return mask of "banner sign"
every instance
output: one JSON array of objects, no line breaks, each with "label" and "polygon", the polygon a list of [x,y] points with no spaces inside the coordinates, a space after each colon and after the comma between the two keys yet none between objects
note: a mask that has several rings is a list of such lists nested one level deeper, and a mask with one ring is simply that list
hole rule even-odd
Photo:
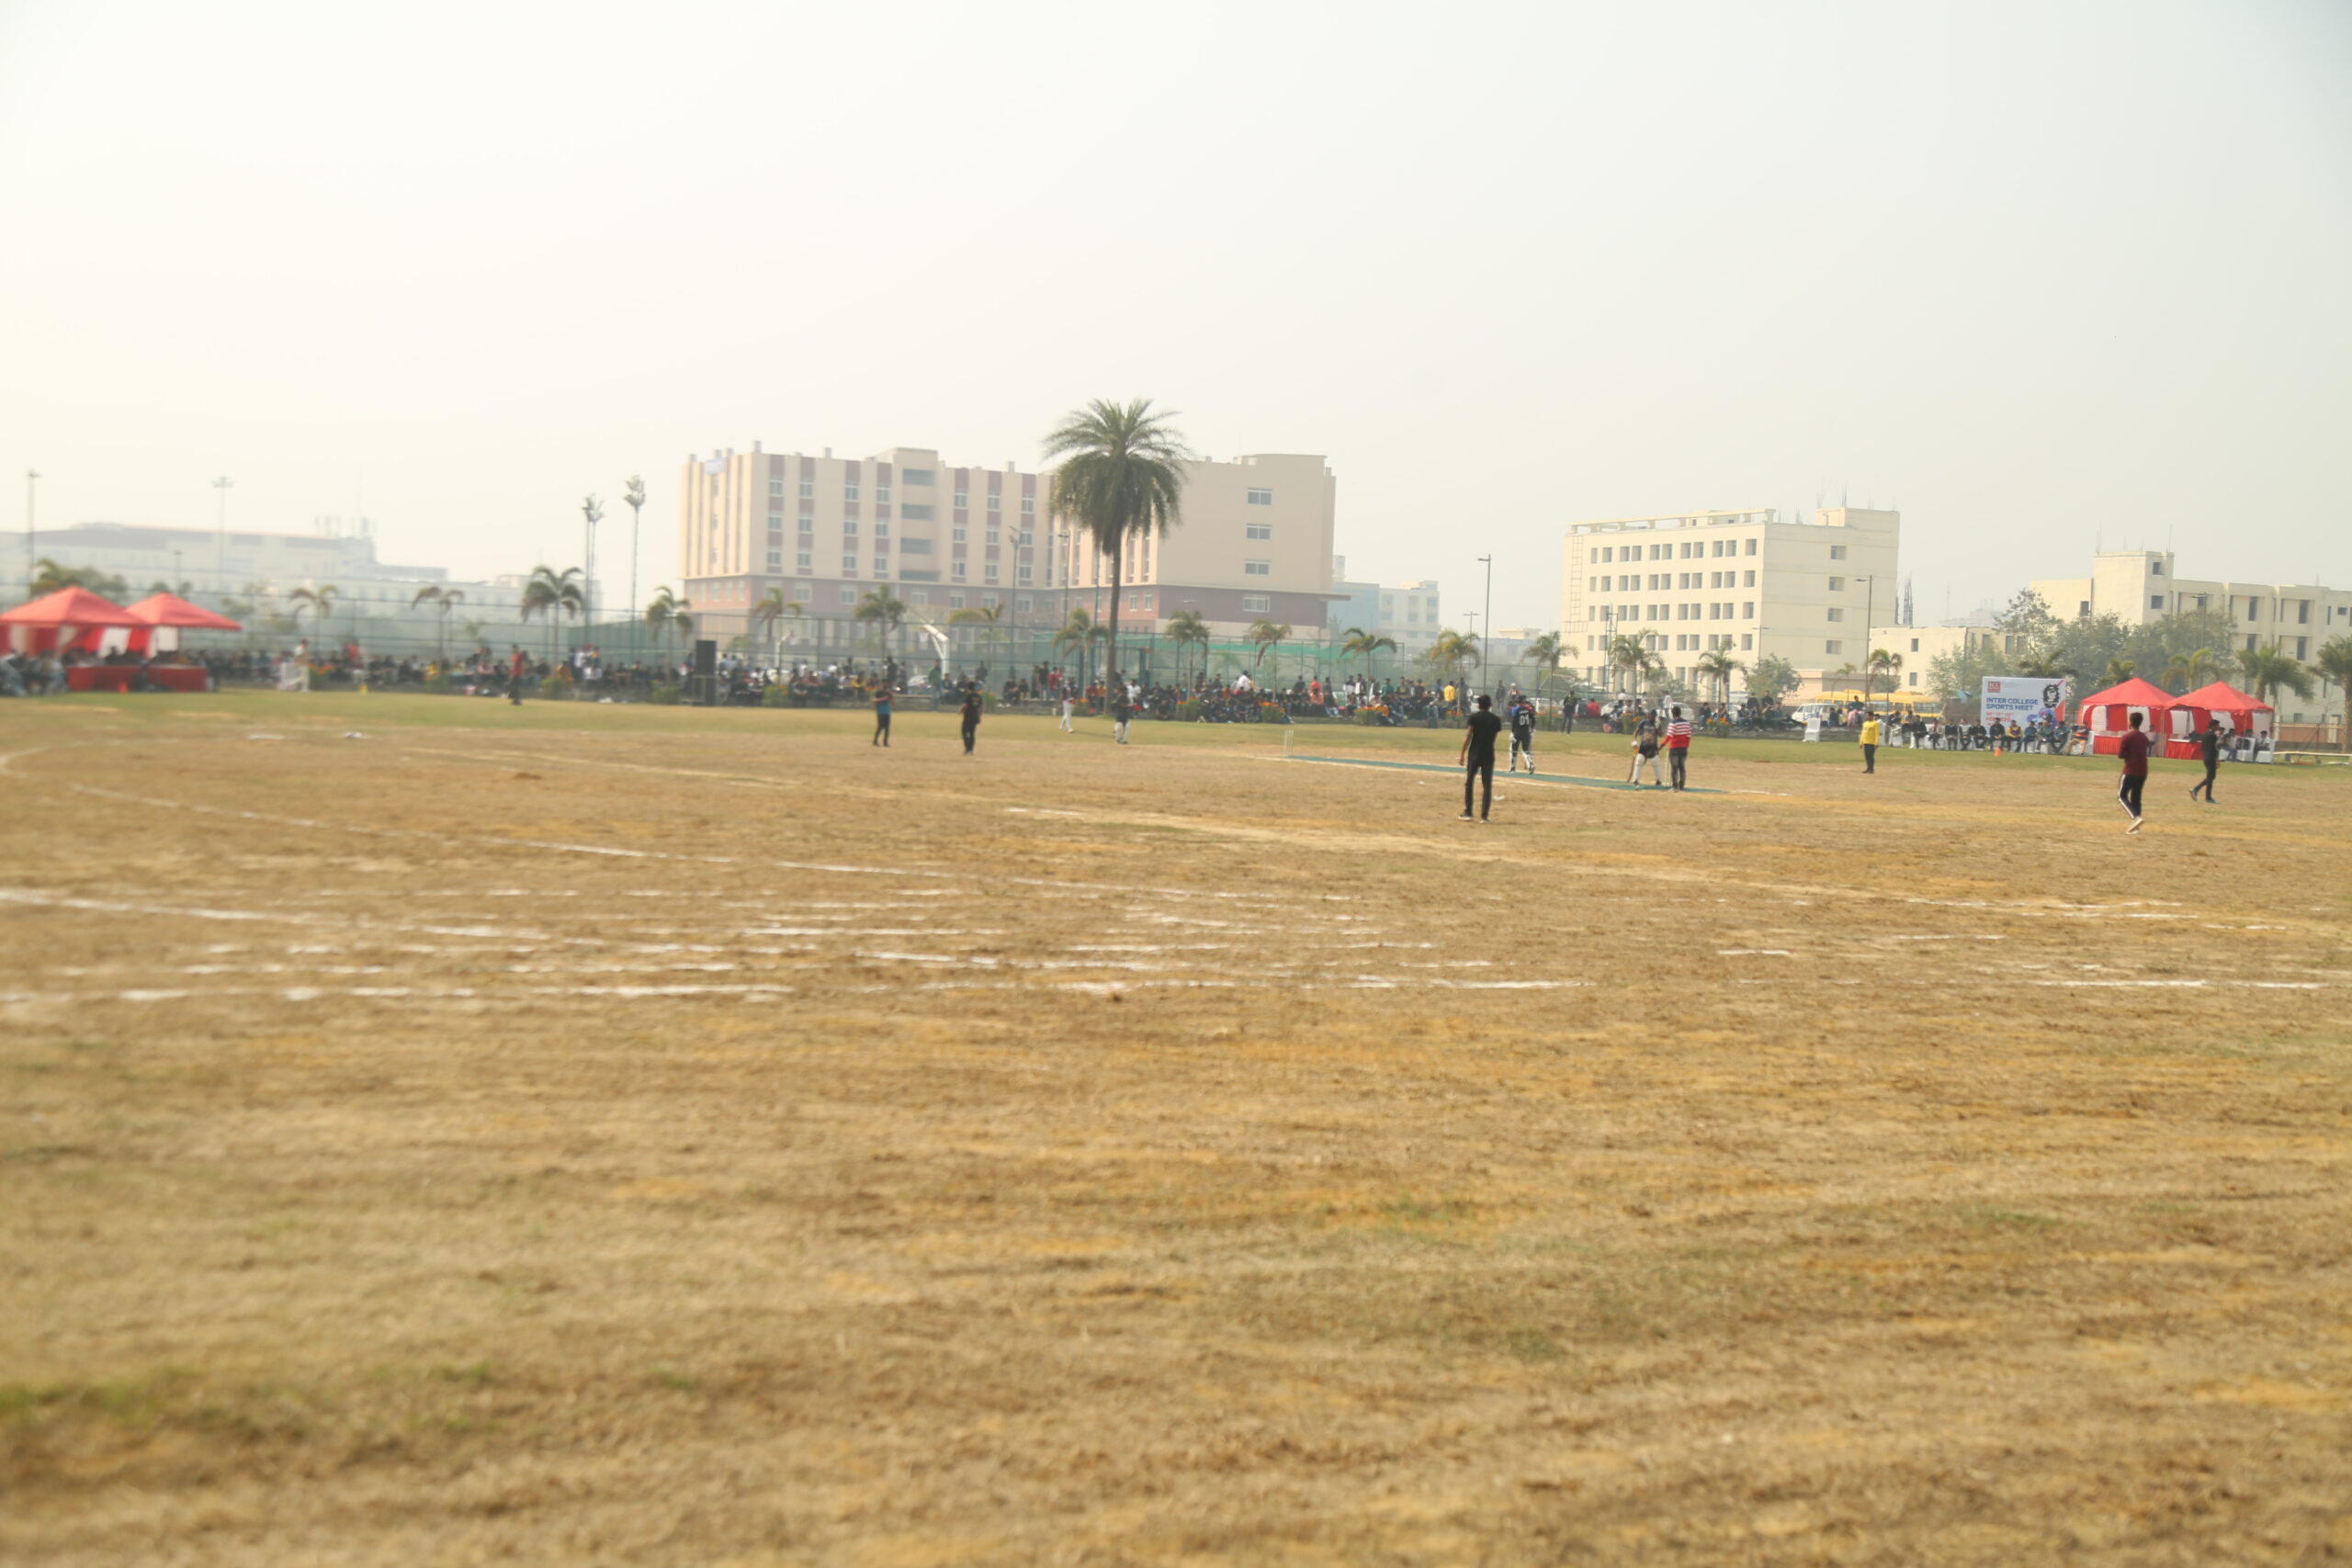
[{"label": "banner sign", "polygon": [[2070,682],[2064,677],[1985,677],[1983,682],[1980,709],[1984,722],[2037,722],[2052,720],[2067,706]]}]

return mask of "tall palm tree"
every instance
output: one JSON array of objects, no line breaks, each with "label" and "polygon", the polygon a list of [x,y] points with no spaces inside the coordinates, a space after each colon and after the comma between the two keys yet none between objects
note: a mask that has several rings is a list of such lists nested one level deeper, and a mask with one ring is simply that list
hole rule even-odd
[{"label": "tall palm tree", "polygon": [[287,596],[290,614],[298,619],[305,608],[311,612],[313,632],[322,636],[335,602],[340,595],[340,590],[331,583],[313,588],[306,586],[295,589]]},{"label": "tall palm tree", "polygon": [[1154,412],[1148,399],[1136,399],[1123,405],[1100,398],[1069,414],[1045,440],[1045,457],[1066,459],[1054,470],[1047,510],[1052,518],[1069,521],[1084,530],[1111,565],[1108,671],[1114,680],[1118,672],[1117,630],[1126,542],[1163,532],[1180,523],[1184,465],[1197,458],[1169,422],[1173,414]]},{"label": "tall palm tree", "polygon": [[1530,643],[1521,657],[1523,660],[1549,672],[1556,672],[1567,651],[1563,637],[1557,631],[1542,634]]},{"label": "tall palm tree", "polygon": [[856,604],[854,614],[855,619],[875,624],[877,627],[878,638],[886,643],[894,637],[903,621],[907,606],[885,586],[877,586],[866,593]]},{"label": "tall palm tree", "polygon": [[419,590],[412,601],[412,609],[429,604],[436,606],[438,616],[436,643],[440,658],[446,659],[447,625],[451,613],[465,601],[466,595],[461,589],[429,585]]},{"label": "tall palm tree", "polygon": [[[797,619],[804,614],[804,606],[787,596],[781,586],[771,586],[765,597],[751,609],[749,620],[755,631],[764,624],[774,633],[783,617],[789,615]],[[781,640],[779,632],[775,654],[778,664],[782,662]]]},{"label": "tall palm tree", "polygon": [[1180,683],[1182,679],[1182,650],[1186,645],[1198,644],[1202,650],[1202,669],[1204,679],[1208,647],[1211,637],[1210,626],[1198,612],[1189,608],[1182,608],[1174,613],[1167,623],[1168,634],[1180,649],[1179,670]]},{"label": "tall palm tree", "polygon": [[95,567],[67,568],[48,558],[41,558],[36,564],[32,592],[37,596],[76,586],[106,598],[119,599],[128,595],[130,586],[127,579]]},{"label": "tall palm tree", "polygon": [[1092,650],[1105,640],[1110,631],[1106,624],[1095,621],[1084,606],[1073,606],[1068,619],[1054,634],[1050,646],[1057,657],[1074,650],[1080,658],[1080,691],[1091,682]]},{"label": "tall palm tree", "polygon": [[2324,644],[2312,664],[2325,682],[2332,682],[2341,690],[2352,694],[2352,637],[2339,636]]},{"label": "tall palm tree", "polygon": [[948,618],[951,626],[960,624],[979,626],[982,629],[979,635],[984,654],[992,639],[992,631],[998,627],[1004,615],[1004,604],[999,602],[974,607],[969,606],[954,611]]},{"label": "tall palm tree", "polygon": [[2257,699],[2268,704],[2278,690],[2285,689],[2304,699],[2312,698],[2315,688],[2309,673],[2300,662],[2283,654],[2281,642],[2275,640],[2267,646],[2240,649],[2236,656],[2242,675]]},{"label": "tall palm tree", "polygon": [[[660,586],[643,612],[640,620],[650,633],[655,635],[666,663],[671,632],[674,629],[684,634],[691,631],[691,617],[686,616],[687,602],[676,597],[669,584]],[[529,599],[529,589],[526,590],[526,599]]]},{"label": "tall palm tree", "polygon": [[1344,656],[1361,656],[1364,658],[1366,678],[1371,677],[1371,658],[1381,650],[1395,651],[1396,645],[1393,637],[1352,626],[1344,629],[1341,651]]},{"label": "tall palm tree", "polygon": [[2175,655],[2167,662],[2164,674],[2164,682],[2177,694],[2200,687],[2221,677],[2224,667],[2211,649],[2200,648]]},{"label": "tall palm tree", "polygon": [[1865,671],[1865,694],[1866,702],[1874,694],[1874,679],[1881,674],[1888,676],[1891,692],[1894,687],[1905,660],[1901,654],[1885,649],[1878,649],[1871,651],[1867,660]]},{"label": "tall palm tree", "polygon": [[1277,623],[1268,618],[1261,618],[1252,624],[1245,635],[1247,640],[1257,646],[1258,651],[1252,664],[1253,669],[1261,665],[1267,653],[1293,635],[1294,628],[1288,624]]},{"label": "tall palm tree", "polygon": [[1478,659],[1479,641],[1476,636],[1445,628],[1439,633],[1423,657],[1434,670],[1442,675],[1458,675],[1463,668]]},{"label": "tall palm tree", "polygon": [[1640,637],[1632,634],[1618,634],[1610,638],[1605,660],[1609,668],[1623,675],[1626,691],[1632,692],[1639,680],[1657,661]]},{"label": "tall palm tree", "polygon": [[1704,653],[1694,661],[1693,669],[1709,682],[1715,690],[1719,703],[1727,706],[1729,685],[1732,676],[1746,667],[1725,649],[1714,649]]},{"label": "tall palm tree", "polygon": [[578,616],[585,605],[579,568],[566,568],[560,573],[544,564],[535,568],[521,594],[520,618],[527,622],[535,614],[546,616],[548,627],[548,657],[553,660],[556,645],[556,619],[557,615]]}]

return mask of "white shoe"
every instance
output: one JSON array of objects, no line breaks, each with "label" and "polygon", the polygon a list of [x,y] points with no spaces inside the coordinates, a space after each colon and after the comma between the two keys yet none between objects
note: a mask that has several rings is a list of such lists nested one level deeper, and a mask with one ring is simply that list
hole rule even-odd
[{"label": "white shoe", "polygon": [[2128,834],[2137,834],[2142,830],[2143,818],[2135,817],[2129,827],[2124,830]]}]

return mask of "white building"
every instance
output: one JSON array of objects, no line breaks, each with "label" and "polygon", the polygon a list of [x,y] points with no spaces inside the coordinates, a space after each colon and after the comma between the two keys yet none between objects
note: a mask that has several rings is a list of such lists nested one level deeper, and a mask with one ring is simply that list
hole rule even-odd
[{"label": "white building", "polygon": [[1866,662],[1874,612],[1896,607],[1900,515],[1893,511],[1842,507],[1819,511],[1809,521],[1782,520],[1774,508],[1699,512],[1572,523],[1565,539],[1562,630],[1568,653],[1563,663],[1598,685],[1623,680],[1610,666],[1608,649],[1614,636],[1634,636],[1662,660],[1675,679],[1702,686],[1692,666],[1707,651],[1726,651],[1749,668],[1774,654],[1789,661],[1807,686],[1848,684],[1838,671]]}]

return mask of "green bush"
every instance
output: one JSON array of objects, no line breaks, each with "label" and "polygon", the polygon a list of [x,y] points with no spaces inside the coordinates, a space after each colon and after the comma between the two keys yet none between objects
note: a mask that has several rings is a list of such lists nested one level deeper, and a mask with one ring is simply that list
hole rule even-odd
[{"label": "green bush", "polygon": [[649,699],[651,703],[662,705],[675,705],[681,702],[683,689],[679,683],[667,682],[651,685],[649,694]]},{"label": "green bush", "polygon": [[424,690],[429,694],[450,694],[457,689],[452,675],[446,671],[439,671],[427,676],[424,682]]},{"label": "green bush", "polygon": [[1281,704],[1266,700],[1259,705],[1260,722],[1273,723],[1288,723],[1287,712]]},{"label": "green bush", "polygon": [[1175,710],[1175,717],[1182,722],[1198,722],[1202,716],[1203,705],[1201,699],[1196,697],[1181,700]]},{"label": "green bush", "polygon": [[784,682],[770,682],[763,690],[762,704],[764,707],[780,708],[791,705],[791,694],[788,686]]},{"label": "green bush", "polygon": [[541,698],[550,700],[568,698],[572,694],[572,682],[566,673],[552,673],[541,679],[538,684],[538,693]]}]

